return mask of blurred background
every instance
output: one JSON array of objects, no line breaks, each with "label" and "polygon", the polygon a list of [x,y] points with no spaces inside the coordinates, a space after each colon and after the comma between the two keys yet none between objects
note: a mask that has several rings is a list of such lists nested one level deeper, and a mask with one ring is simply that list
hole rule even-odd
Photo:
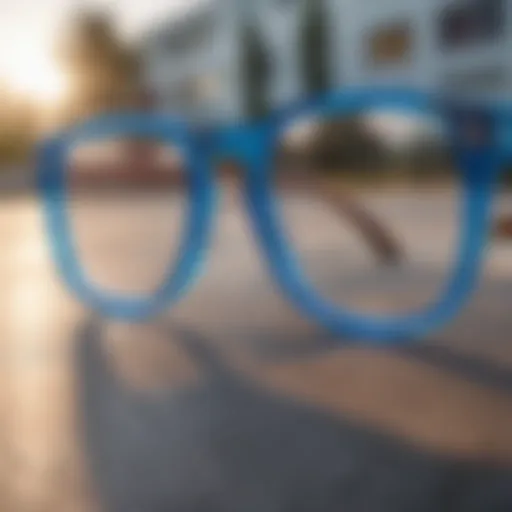
[{"label": "blurred background", "polygon": [[[183,118],[193,127],[255,121],[294,101],[348,86],[398,85],[506,100],[512,91],[512,2],[508,0],[75,0],[0,0],[0,301],[0,510],[10,512],[316,511],[512,511],[512,194],[508,172],[496,192],[485,270],[476,295],[455,322],[412,347],[364,348],[330,335],[292,308],[276,289],[259,254],[239,191],[246,170],[242,162],[213,160],[211,170],[218,178],[221,200],[204,277],[187,297],[156,321],[129,325],[92,316],[58,278],[35,186],[36,142],[100,113],[128,110],[162,112]],[[269,159],[269,171],[284,231],[308,282],[321,297],[360,313],[408,313],[437,300],[454,267],[461,230],[461,181],[439,118],[370,108],[349,117],[335,112],[303,112],[281,127]],[[79,258],[91,282],[107,291],[139,293],[154,290],[176,259],[188,204],[185,153],[177,142],[130,136],[76,142],[67,155],[69,213]]]}]

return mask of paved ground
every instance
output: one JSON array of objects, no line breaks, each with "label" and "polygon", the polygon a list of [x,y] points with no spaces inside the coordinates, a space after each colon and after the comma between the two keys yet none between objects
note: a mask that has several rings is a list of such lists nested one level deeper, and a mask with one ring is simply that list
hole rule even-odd
[{"label": "paved ground", "polygon": [[[114,512],[215,511],[455,511],[512,510],[512,271],[509,245],[493,246],[482,288],[471,305],[451,327],[414,348],[386,350],[364,349],[333,339],[293,311],[273,289],[254,250],[247,225],[231,203],[222,209],[207,274],[196,289],[169,315],[148,325],[130,327],[92,319],[65,291],[50,265],[37,204],[32,198],[4,198],[0,208],[0,270],[4,307],[0,312],[3,331],[0,385],[0,509],[9,512],[94,512],[103,505]],[[371,258],[346,257],[343,274],[335,250],[307,253],[314,276],[334,296],[374,308],[403,306],[433,285],[438,268],[436,242],[451,239],[441,203],[425,203],[438,217],[423,218],[426,261],[429,271],[420,276],[413,291],[391,288],[402,273],[391,279],[382,271],[370,273]],[[301,241],[322,244],[328,220],[312,219]],[[121,224],[87,216],[96,233],[121,233]],[[409,223],[393,201],[380,212],[401,220],[405,230]],[[151,258],[153,270],[159,270],[154,251],[137,254],[135,262]],[[377,282],[382,289],[359,296],[356,291]],[[302,216],[309,203],[299,201],[289,206]],[[152,237],[160,239],[160,223],[154,223]],[[138,224],[123,213],[126,224],[136,230]],[[121,279],[131,269],[125,266],[113,277]],[[138,273],[134,282],[155,277]],[[150,215],[161,216],[160,205]],[[100,239],[96,251],[106,247]]]}]

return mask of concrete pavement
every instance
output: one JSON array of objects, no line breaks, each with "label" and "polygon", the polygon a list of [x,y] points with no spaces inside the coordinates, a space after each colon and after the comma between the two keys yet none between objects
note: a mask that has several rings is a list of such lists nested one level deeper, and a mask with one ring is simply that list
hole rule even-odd
[{"label": "concrete pavement", "polygon": [[[0,312],[0,323],[3,327],[0,398],[1,424],[0,509],[10,512],[93,512],[106,503],[113,512],[166,511],[310,511],[510,510],[512,506],[512,370],[512,274],[509,246],[494,247],[479,295],[455,323],[417,348],[406,350],[374,350],[343,346],[295,312],[275,291],[253,247],[248,227],[232,203],[221,210],[208,271],[198,287],[170,314],[148,325],[132,327],[110,323],[98,325],[64,289],[52,270],[36,202],[30,197],[5,199],[0,206],[0,235],[3,241],[0,264],[4,308]],[[321,270],[333,269],[338,260],[327,257]],[[164,226],[155,225],[153,235],[158,239]],[[380,297],[371,307],[383,304]]]}]

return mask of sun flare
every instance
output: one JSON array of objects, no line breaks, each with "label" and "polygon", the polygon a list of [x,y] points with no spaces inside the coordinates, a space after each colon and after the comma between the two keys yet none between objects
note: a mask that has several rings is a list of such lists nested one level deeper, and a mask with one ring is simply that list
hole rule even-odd
[{"label": "sun flare", "polygon": [[6,79],[14,90],[18,93],[28,97],[32,100],[48,104],[52,104],[62,100],[66,90],[66,82],[63,74],[49,56],[45,55],[44,52],[36,52],[33,47],[28,51],[21,51],[13,52],[12,57],[6,64],[5,68]]}]

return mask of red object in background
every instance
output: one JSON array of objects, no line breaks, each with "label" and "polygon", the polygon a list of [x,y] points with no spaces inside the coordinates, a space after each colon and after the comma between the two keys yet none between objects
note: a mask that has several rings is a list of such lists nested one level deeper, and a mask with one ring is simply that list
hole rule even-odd
[{"label": "red object in background", "polygon": [[107,187],[126,188],[155,189],[172,186],[181,186],[183,182],[184,171],[181,167],[181,161],[163,160],[159,158],[158,147],[154,144],[143,141],[132,140],[124,143],[119,158],[112,162],[74,162],[69,172],[72,179],[70,185],[98,189]]},{"label": "red object in background", "polygon": [[[170,158],[163,155],[163,145],[157,141],[138,139],[125,139],[115,150],[117,156],[114,162],[93,161],[78,163],[73,163],[69,173],[71,177],[71,186],[76,186],[99,189],[103,187],[153,189],[171,186],[183,186],[184,171],[181,167],[180,159]],[[149,90],[143,90],[139,95],[135,103],[138,110],[149,111],[153,109],[156,103],[156,96]]]}]

